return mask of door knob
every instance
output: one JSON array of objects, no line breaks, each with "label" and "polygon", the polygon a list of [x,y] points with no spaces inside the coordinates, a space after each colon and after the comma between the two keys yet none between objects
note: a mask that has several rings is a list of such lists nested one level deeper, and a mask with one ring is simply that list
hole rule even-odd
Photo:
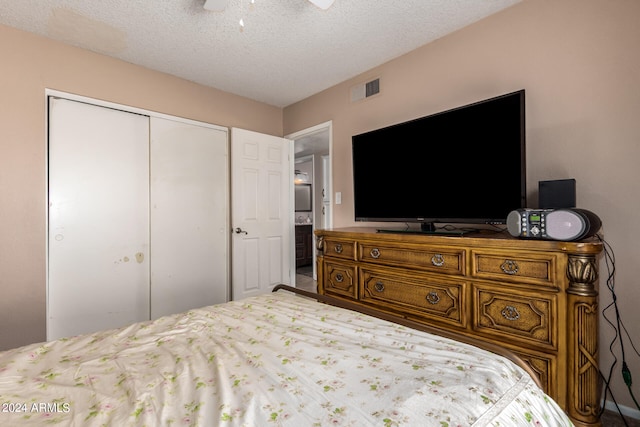
[{"label": "door knob", "polygon": [[247,231],[242,230],[242,229],[238,227],[236,228],[234,229],[236,230],[232,230],[237,234],[248,234]]}]

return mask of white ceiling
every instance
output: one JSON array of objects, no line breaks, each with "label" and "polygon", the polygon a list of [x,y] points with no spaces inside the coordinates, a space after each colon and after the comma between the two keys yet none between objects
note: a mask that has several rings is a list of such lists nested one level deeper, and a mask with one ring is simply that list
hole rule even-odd
[{"label": "white ceiling", "polygon": [[[0,23],[31,32],[235,94],[280,107],[284,107],[346,80],[516,3],[522,0],[337,0],[326,12],[305,0],[254,0],[230,0],[225,12],[214,12],[203,9],[204,0],[0,0]],[[239,24],[241,17],[245,25],[242,31]]]}]

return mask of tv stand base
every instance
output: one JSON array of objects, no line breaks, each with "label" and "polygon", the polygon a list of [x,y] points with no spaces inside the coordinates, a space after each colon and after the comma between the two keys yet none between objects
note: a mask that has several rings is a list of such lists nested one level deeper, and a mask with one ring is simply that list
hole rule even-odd
[{"label": "tv stand base", "polygon": [[433,233],[436,232],[436,228],[435,223],[431,222],[428,223],[426,222],[422,223],[421,224],[421,231],[429,233]]}]

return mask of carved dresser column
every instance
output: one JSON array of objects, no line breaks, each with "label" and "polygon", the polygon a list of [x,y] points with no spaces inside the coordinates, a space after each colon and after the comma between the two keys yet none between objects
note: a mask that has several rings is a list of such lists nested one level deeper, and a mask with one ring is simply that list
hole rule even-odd
[{"label": "carved dresser column", "polygon": [[601,379],[598,366],[598,322],[599,318],[597,282],[598,278],[598,268],[596,255],[574,254],[569,254],[568,258],[567,275],[569,280],[567,313],[573,317],[573,321],[569,321],[569,325],[574,325],[568,329],[568,369],[571,373],[569,377],[573,379],[568,385],[568,396],[567,409],[570,416],[577,426],[601,426],[598,416],[600,410],[601,390]]}]

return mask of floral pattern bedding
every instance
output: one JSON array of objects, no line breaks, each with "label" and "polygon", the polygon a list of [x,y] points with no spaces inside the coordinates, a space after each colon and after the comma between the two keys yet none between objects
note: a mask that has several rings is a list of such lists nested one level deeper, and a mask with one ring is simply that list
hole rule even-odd
[{"label": "floral pattern bedding", "polygon": [[60,425],[67,426],[388,426],[572,426],[562,410],[536,386],[526,373],[509,361],[478,348],[321,303],[280,290],[276,293],[194,310],[118,329],[26,346],[0,353],[0,426]]}]

